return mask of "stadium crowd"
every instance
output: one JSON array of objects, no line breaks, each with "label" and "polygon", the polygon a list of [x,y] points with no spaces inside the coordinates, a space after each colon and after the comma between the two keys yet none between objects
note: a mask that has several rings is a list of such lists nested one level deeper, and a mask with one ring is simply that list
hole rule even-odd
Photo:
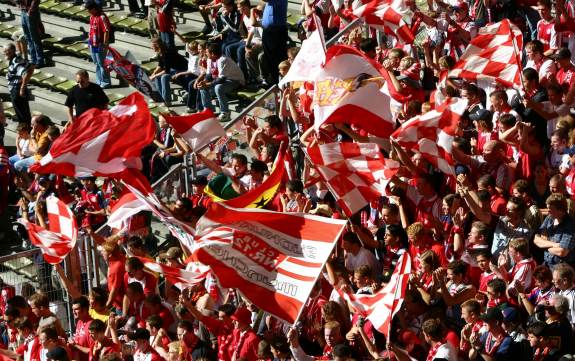
[{"label": "stadium crowd", "polygon": [[[46,155],[62,131],[45,115],[31,115],[26,91],[33,70],[46,64],[38,30],[41,21],[37,1],[19,0],[25,41],[6,46],[8,88],[18,123],[15,155],[0,147],[0,217],[8,217],[15,207],[19,217],[44,226],[47,222],[45,199],[52,194],[72,205],[83,236],[92,238],[107,267],[106,285],[98,288],[72,282],[60,264],[52,267],[71,300],[75,328],[68,333],[50,307],[55,298],[52,283],[41,280],[39,289],[24,288],[15,295],[15,285],[0,281],[0,359],[45,360],[220,360],[224,361],[255,360],[497,360],[572,360],[575,353],[575,119],[571,110],[575,100],[575,1],[432,1],[414,8],[412,22],[421,24],[425,38],[416,45],[401,45],[391,36],[357,26],[340,40],[381,65],[404,98],[393,114],[396,126],[433,108],[437,94],[467,99],[467,109],[459,121],[453,147],[454,175],[447,175],[432,166],[425,156],[396,142],[371,136],[360,127],[337,123],[314,128],[313,96],[304,83],[283,85],[277,114],[260,119],[245,116],[240,137],[254,157],[251,161],[242,153],[218,154],[215,159],[196,154],[207,171],[191,180],[192,193],[167,206],[178,220],[194,225],[213,201],[206,187],[225,200],[256,190],[269,175],[282,143],[289,143],[294,174],[265,207],[278,212],[300,212],[349,221],[306,304],[298,324],[289,326],[259,308],[235,290],[223,288],[212,275],[194,287],[181,289],[145,267],[141,256],[184,270],[189,253],[173,237],[160,248],[151,230],[151,212],[142,212],[129,218],[124,229],[104,236],[98,233],[122,191],[122,185],[113,179],[90,177],[77,178],[31,173],[29,167]],[[211,98],[217,98],[220,122],[230,121],[229,93],[248,84],[270,86],[287,73],[299,49],[288,47],[287,0],[270,0],[253,8],[248,0],[198,1],[207,40],[187,42],[185,58],[175,45],[174,2],[169,0],[131,2],[129,7],[133,16],[147,17],[159,63],[150,76],[166,105],[172,105],[170,84],[175,81],[187,89],[188,113],[215,108]],[[401,170],[390,180],[390,195],[381,195],[357,213],[346,217],[336,198],[298,146],[340,142],[375,143],[386,156],[401,162]],[[472,82],[444,76],[456,63],[483,26],[509,18],[523,33],[522,89],[487,88]],[[77,85],[67,97],[68,128],[89,108],[107,109],[109,100],[102,90],[111,85],[104,62],[113,31],[99,1],[88,0],[86,7],[91,13],[89,43],[97,75],[93,84],[84,70],[77,73]],[[341,293],[376,294],[389,280],[401,255],[410,254],[413,267],[401,309],[394,317],[388,339],[346,301]],[[191,148],[160,114],[156,139],[142,151],[143,174],[154,182],[186,157]],[[314,30],[313,14],[319,17],[327,39],[355,18],[350,0],[335,8],[336,1],[302,1],[302,37]]]}]

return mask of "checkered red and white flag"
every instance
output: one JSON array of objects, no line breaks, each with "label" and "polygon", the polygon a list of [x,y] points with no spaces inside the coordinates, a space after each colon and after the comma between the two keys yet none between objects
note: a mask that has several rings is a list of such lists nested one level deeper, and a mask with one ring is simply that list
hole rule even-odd
[{"label": "checkered red and white flag", "polygon": [[360,6],[354,10],[354,15],[364,19],[366,23],[372,27],[394,36],[402,43],[409,44],[413,43],[415,37],[410,26],[406,22],[403,18],[399,8],[397,6],[398,1],[393,3],[388,0],[374,0]]},{"label": "checkered red and white flag", "polygon": [[473,38],[457,63],[449,72],[448,77],[456,77],[473,81],[482,80],[494,81],[506,87],[521,86],[521,60],[520,56],[523,43],[522,32],[506,18],[500,22],[489,25],[481,28],[477,36]]},{"label": "checkered red and white flag", "polygon": [[375,199],[386,193],[387,184],[390,178],[398,172],[400,165],[397,161],[384,158],[376,144],[343,142],[318,145],[307,149],[310,158],[333,194],[336,198],[338,203],[347,216],[351,216]]},{"label": "checkered red and white flag", "polygon": [[74,247],[77,239],[78,229],[74,215],[64,202],[52,195],[46,198],[46,205],[48,217],[48,229],[36,224],[24,220],[20,220],[27,228],[30,239],[32,244],[40,248],[46,261],[51,264],[58,264],[67,256]]},{"label": "checkered red and white flag", "polygon": [[397,141],[402,147],[420,152],[424,158],[428,161],[436,168],[447,174],[454,174],[453,166],[454,162],[451,154],[452,144],[460,117],[465,112],[467,105],[467,100],[459,98],[452,98],[447,100],[435,109],[423,114],[410,119],[407,121],[391,135],[391,138]]},{"label": "checkered red and white flag", "polygon": [[371,321],[374,327],[388,338],[391,328],[392,320],[395,314],[401,309],[405,296],[411,270],[411,258],[408,252],[405,252],[400,258],[392,275],[390,280],[384,288],[372,295],[357,295],[340,292],[349,304],[361,315]]},{"label": "checkered red and white flag", "polygon": [[151,271],[160,274],[164,276],[164,278],[177,287],[182,290],[185,288],[190,287],[196,284],[204,281],[210,271],[209,266],[203,266],[202,271],[194,272],[179,268],[169,266],[164,264],[158,263],[148,258],[138,257],[143,262],[145,267]]}]

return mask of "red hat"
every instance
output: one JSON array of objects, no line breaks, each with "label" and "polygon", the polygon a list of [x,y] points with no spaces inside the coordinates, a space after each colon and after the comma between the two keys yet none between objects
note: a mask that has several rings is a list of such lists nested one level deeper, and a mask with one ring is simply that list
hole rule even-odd
[{"label": "red hat", "polygon": [[417,345],[421,345],[422,341],[417,337],[415,333],[409,330],[404,330],[400,332],[399,337],[398,339],[405,345],[413,344]]},{"label": "red hat", "polygon": [[239,307],[231,317],[231,319],[236,321],[240,323],[241,324],[250,325],[252,321],[251,319],[252,313],[245,307]]}]

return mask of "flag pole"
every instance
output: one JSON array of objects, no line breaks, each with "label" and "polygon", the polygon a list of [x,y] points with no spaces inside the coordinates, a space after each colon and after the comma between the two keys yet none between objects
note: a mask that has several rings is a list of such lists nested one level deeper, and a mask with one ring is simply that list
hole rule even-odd
[{"label": "flag pole", "polygon": [[[512,23],[510,22],[509,21],[510,29],[510,33],[514,51],[515,58],[519,68],[521,85],[524,92],[525,93],[526,93],[524,80],[523,81],[522,72],[523,72],[521,59],[519,56],[517,44],[516,44],[514,31],[512,27]],[[525,97],[521,96],[520,92],[517,90],[518,94],[520,98],[524,98]]]}]

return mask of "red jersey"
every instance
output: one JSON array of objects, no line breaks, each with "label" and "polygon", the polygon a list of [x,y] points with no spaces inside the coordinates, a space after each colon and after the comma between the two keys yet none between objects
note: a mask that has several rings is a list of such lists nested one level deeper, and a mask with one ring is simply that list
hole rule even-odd
[{"label": "red jersey", "polygon": [[133,282],[137,282],[141,283],[144,291],[145,296],[157,293],[156,291],[157,285],[157,278],[153,275],[144,271],[144,279],[140,280],[130,277],[127,271],[124,275],[124,286],[126,289],[128,285]]},{"label": "red jersey", "polygon": [[232,334],[233,338],[230,351],[229,352],[233,359],[237,360],[241,359],[245,359],[250,361],[254,361],[258,359],[258,347],[260,339],[252,329],[248,329],[241,333],[239,329],[234,329]]},{"label": "red jersey", "polygon": [[563,92],[565,93],[572,87],[575,82],[575,65],[574,67],[571,63],[567,69],[559,68],[559,69],[556,74],[556,79],[558,84],[561,85]]},{"label": "red jersey", "polygon": [[138,350],[135,352],[133,357],[134,361],[165,361],[165,359],[164,358],[160,356],[158,352],[150,346],[149,346],[147,350],[144,351]]},{"label": "red jersey", "polygon": [[551,49],[558,49],[559,45],[559,34],[556,30],[555,20],[548,22],[542,19],[537,23],[537,39],[543,43],[544,47],[544,52]]},{"label": "red jersey", "polygon": [[104,33],[107,32],[109,33],[111,30],[111,26],[108,17],[103,13],[100,15],[94,16],[90,16],[90,24],[88,44],[92,47],[97,48],[103,46],[104,38]]},{"label": "red jersey", "polygon": [[231,321],[226,322],[207,316],[203,316],[200,321],[204,324],[211,334],[217,336],[218,352],[218,361],[230,361],[232,357],[232,353],[230,351],[234,349],[231,347],[233,340],[233,335],[232,335],[234,327]]},{"label": "red jersey", "polygon": [[117,291],[113,300],[113,306],[117,308],[122,308],[123,297],[125,293],[124,280],[124,276],[126,275],[125,266],[125,258],[122,254],[122,256],[109,259],[108,264],[107,281],[108,287],[108,291],[117,290]]},{"label": "red jersey", "polygon": [[[91,318],[86,321],[78,320],[76,323],[76,330],[73,339],[74,339],[74,343],[78,345],[83,347],[90,348],[94,342],[90,335],[89,330],[89,326],[92,320]],[[88,355],[80,351],[74,350],[75,352],[76,360],[83,361],[88,361],[89,359]]]},{"label": "red jersey", "polygon": [[103,356],[115,353],[120,353],[120,345],[116,344],[109,338],[105,338],[100,344],[95,342],[90,346],[89,355],[89,361],[99,361]]},{"label": "red jersey", "polygon": [[40,355],[41,345],[38,336],[31,334],[26,340],[14,351],[23,358],[23,361],[40,361]]}]

